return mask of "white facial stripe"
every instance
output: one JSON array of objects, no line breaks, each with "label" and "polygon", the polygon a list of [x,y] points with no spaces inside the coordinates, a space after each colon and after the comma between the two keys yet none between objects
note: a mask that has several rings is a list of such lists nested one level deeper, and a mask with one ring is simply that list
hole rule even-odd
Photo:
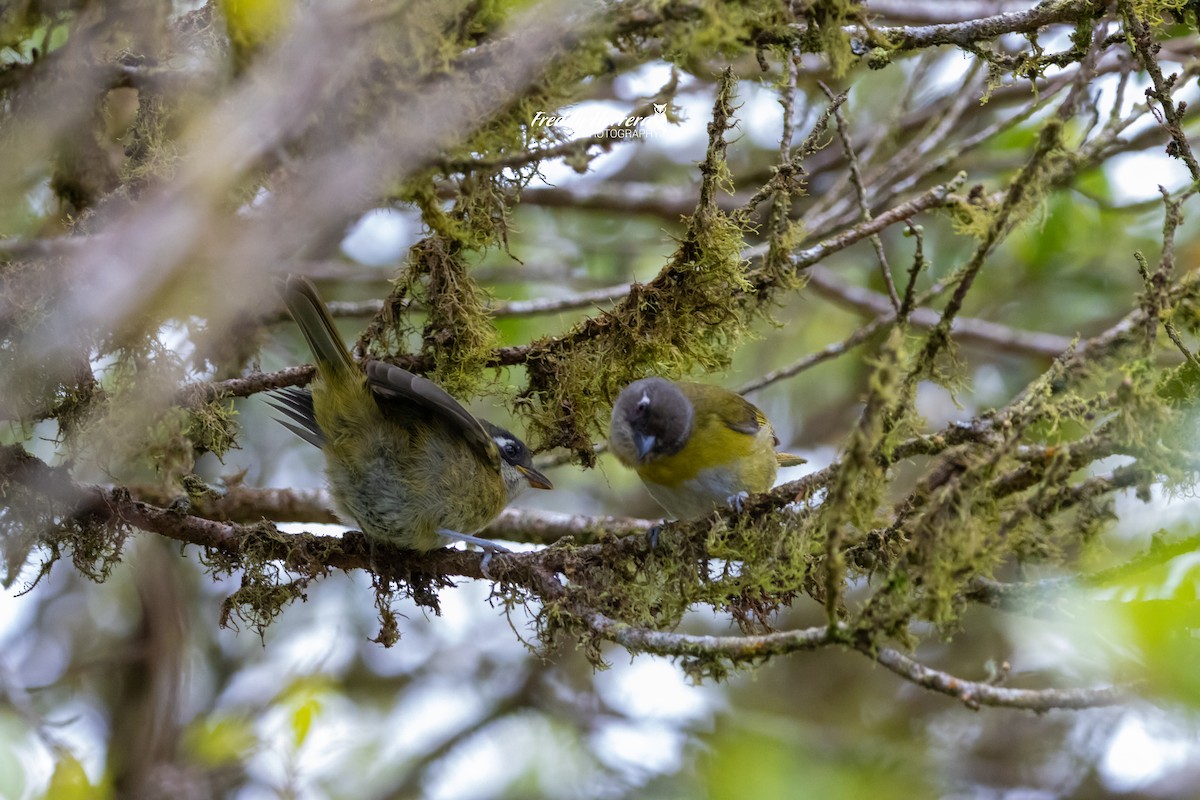
[{"label": "white facial stripe", "polygon": [[643,391],[643,393],[638,403],[638,407],[643,409],[649,406],[651,402],[647,391]]}]

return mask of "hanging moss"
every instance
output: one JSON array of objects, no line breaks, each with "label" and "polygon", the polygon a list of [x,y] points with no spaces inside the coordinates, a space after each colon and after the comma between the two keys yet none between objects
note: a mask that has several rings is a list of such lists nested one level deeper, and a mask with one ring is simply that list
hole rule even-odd
[{"label": "hanging moss", "polygon": [[130,526],[92,507],[99,500],[75,488],[65,467],[48,467],[18,445],[0,446],[0,546],[4,560],[0,581],[6,588],[13,584],[25,563],[40,547],[46,552],[39,574],[32,580],[35,585],[67,551],[75,569],[87,578],[99,582],[106,580],[119,559],[131,530]]},{"label": "hanging moss", "polygon": [[381,314],[363,336],[361,343],[381,357],[406,351],[413,328],[407,308],[410,301],[418,301],[428,316],[421,334],[421,354],[430,358],[435,366],[428,376],[456,397],[475,394],[486,377],[485,368],[499,339],[488,312],[485,294],[469,275],[461,244],[436,234],[421,241],[411,249],[407,268],[397,280]]},{"label": "hanging moss", "polygon": [[[755,310],[741,298],[753,289],[744,252],[744,226],[717,207],[716,192],[732,190],[725,152],[724,134],[730,123],[735,82],[728,71],[720,82],[710,133],[709,153],[701,167],[703,184],[696,212],[686,220],[686,233],[667,265],[651,283],[633,287],[628,298],[602,317],[586,320],[561,337],[535,343],[535,356],[526,362],[530,389],[522,396],[523,407],[531,413],[531,434],[539,447],[564,446],[574,449],[586,465],[592,463],[591,438],[606,429],[606,418],[616,395],[625,384],[649,374],[675,379],[692,371],[708,372],[727,368],[736,345],[748,334]],[[622,353],[621,359],[613,359],[611,353]]]},{"label": "hanging moss", "polygon": [[237,447],[236,442],[237,427],[235,420],[237,413],[232,402],[215,401],[187,408],[186,419],[182,432],[197,453],[211,452],[219,458],[223,457],[229,449]]}]

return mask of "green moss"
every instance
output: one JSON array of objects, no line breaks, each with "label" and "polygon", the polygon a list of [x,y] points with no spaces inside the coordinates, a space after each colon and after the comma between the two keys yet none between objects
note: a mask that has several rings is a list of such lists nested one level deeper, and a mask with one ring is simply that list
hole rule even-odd
[{"label": "green moss", "polygon": [[655,32],[661,39],[664,57],[673,62],[695,70],[712,59],[714,53],[726,59],[744,55],[747,50],[763,41],[781,41],[801,52],[822,53],[828,60],[835,76],[840,77],[856,62],[845,27],[861,18],[860,3],[843,0],[813,0],[798,6],[779,0],[759,0],[755,2],[722,2],[707,0],[686,6],[686,13],[664,6],[663,13],[669,23]]},{"label": "green moss", "polygon": [[[843,0],[817,0],[808,4],[804,14],[810,22],[809,35],[813,52],[823,52],[828,59],[835,77],[842,77],[855,62],[846,27],[862,15],[860,3]],[[872,68],[879,68],[876,63]]]},{"label": "green moss", "polygon": [[1130,7],[1139,18],[1155,27],[1167,24],[1170,20],[1168,15],[1179,17],[1188,6],[1189,0],[1130,0]]},{"label": "green moss", "polygon": [[4,560],[0,581],[6,587],[11,586],[28,560],[40,548],[45,554],[39,573],[32,582],[34,586],[67,551],[78,573],[98,582],[106,579],[119,559],[131,530],[129,526],[91,506],[100,499],[75,489],[66,467],[49,467],[30,455],[19,445],[0,446],[0,547]]},{"label": "green moss", "polygon": [[586,465],[592,463],[591,438],[602,433],[615,396],[624,385],[647,374],[677,378],[694,371],[709,372],[726,368],[737,345],[746,337],[758,309],[745,296],[754,290],[743,253],[745,225],[717,208],[716,192],[731,189],[723,135],[729,123],[734,86],[732,75],[725,73],[714,109],[713,135],[701,171],[704,179],[696,212],[686,220],[686,234],[660,275],[647,284],[634,286],[627,298],[603,316],[586,320],[561,337],[535,343],[535,355],[528,360],[529,388],[522,397],[520,407],[532,418],[528,429],[539,447],[565,446],[574,449]]},{"label": "green moss", "polygon": [[471,277],[464,259],[464,245],[446,234],[427,237],[412,248],[407,269],[395,282],[382,312],[363,335],[359,344],[380,357],[407,351],[416,331],[408,310],[410,301],[418,301],[428,316],[420,334],[421,353],[433,359],[434,368],[429,377],[455,396],[466,396],[475,392],[484,378],[484,368],[500,338],[488,313],[486,295]]},{"label": "green moss", "polygon": [[[315,559],[306,556],[306,546],[318,537],[292,536],[280,533],[271,523],[265,522],[245,527],[238,539],[239,550],[235,553],[209,548],[201,559],[214,573],[230,575],[241,572],[240,587],[223,602],[219,625],[236,628],[245,623],[261,637],[270,623],[295,599],[306,599],[305,589],[313,578],[327,573],[328,568]],[[288,553],[285,559],[278,558],[281,551]]]},{"label": "green moss", "polygon": [[227,403],[215,401],[186,409],[186,420],[182,432],[197,452],[211,452],[219,458],[223,457],[229,449],[237,447],[236,441],[237,429],[235,420],[237,413],[231,400]]}]

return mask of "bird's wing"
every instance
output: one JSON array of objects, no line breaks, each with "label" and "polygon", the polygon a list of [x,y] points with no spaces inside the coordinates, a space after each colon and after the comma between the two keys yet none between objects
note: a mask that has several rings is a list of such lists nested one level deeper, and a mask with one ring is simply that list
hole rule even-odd
[{"label": "bird's wing", "polygon": [[[723,419],[725,424],[733,430],[755,436],[763,427],[769,427],[769,423],[763,412],[747,400],[738,396],[737,412]],[[730,408],[735,408],[731,403]]]},{"label": "bird's wing", "polygon": [[[722,407],[727,411],[719,416],[727,427],[737,432],[753,436],[765,428],[771,435],[773,447],[778,446],[779,441],[767,417],[758,407],[739,395],[730,393],[737,402],[722,403]],[[788,453],[776,453],[776,459],[779,467],[796,466],[807,463],[805,458]],[[685,395],[689,392],[711,391],[715,388],[702,384],[683,384]]]},{"label": "bird's wing", "polygon": [[[722,419],[726,426],[735,431],[749,435],[757,435],[764,427],[770,432],[773,446],[779,446],[779,441],[766,415],[758,407],[739,395],[734,395],[738,402],[734,404],[728,404],[727,408],[737,410],[727,416],[723,415]],[[790,461],[798,457],[783,454]],[[787,464],[804,463],[803,458],[798,461]]]},{"label": "bird's wing", "polygon": [[495,443],[477,419],[472,415],[455,399],[435,383],[399,367],[375,360],[368,360],[365,365],[369,387],[380,406],[385,412],[390,410],[405,411],[404,406],[415,406],[450,424],[488,461],[499,461],[499,456]]},{"label": "bird's wing", "polygon": [[737,432],[753,436],[757,434],[764,426],[770,428],[769,422],[761,410],[741,396],[715,385],[691,382],[681,382],[676,385],[694,406],[701,405],[722,408],[717,416],[725,426]]}]

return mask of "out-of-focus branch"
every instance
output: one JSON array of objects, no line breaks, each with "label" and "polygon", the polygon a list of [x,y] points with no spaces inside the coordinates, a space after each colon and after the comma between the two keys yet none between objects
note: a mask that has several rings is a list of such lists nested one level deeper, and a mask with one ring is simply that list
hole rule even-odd
[{"label": "out-of-focus branch", "polygon": [[881,26],[868,29],[853,26],[849,31],[871,46],[879,45],[898,50],[912,50],[941,45],[952,45],[963,48],[1007,34],[1019,34],[1032,33],[1050,25],[1077,22],[1090,18],[1096,8],[1094,0],[1051,0],[1027,9],[949,23],[909,26]]},{"label": "out-of-focus branch", "polygon": [[[499,302],[490,309],[490,315],[494,318],[505,318],[549,314],[591,307],[616,300],[629,293],[629,283],[573,293],[559,297],[547,297]],[[362,301],[331,301],[326,304],[331,315],[335,317],[370,317],[380,312],[384,301],[375,299]],[[280,307],[264,315],[261,319],[264,323],[271,324],[291,319],[285,308]],[[404,307],[420,310],[420,305],[408,303]]]},{"label": "out-of-focus branch", "polygon": [[408,764],[403,779],[383,793],[377,796],[377,800],[406,800],[420,795],[421,783],[427,777],[428,769],[457,747],[501,719],[535,703],[545,675],[545,666],[536,662],[525,665],[526,675],[512,690],[493,700],[488,708],[477,716],[426,748]]},{"label": "out-of-focus branch", "polygon": [[1005,610],[1025,611],[1060,604],[1063,592],[1075,589],[1109,586],[1129,577],[1166,563],[1178,557],[1200,550],[1200,533],[1165,542],[1154,539],[1148,549],[1128,561],[1100,571],[1081,575],[1066,575],[1038,580],[1008,583],[980,576],[973,579],[965,596],[969,600]]},{"label": "out-of-focus branch", "polygon": [[[532,187],[522,193],[522,203],[539,206],[560,207],[628,214],[645,214],[675,223],[695,209],[695,188],[691,186],[662,186],[632,181],[618,183],[606,182],[598,185],[580,186],[576,185]],[[722,211],[731,212],[744,205],[747,198],[740,195],[723,195],[717,199],[718,206]]]},{"label": "out-of-focus branch", "polygon": [[895,322],[896,316],[893,310],[879,316],[857,329],[844,339],[830,344],[820,350],[809,353],[790,364],[767,373],[744,384],[737,390],[739,394],[748,394],[780,381],[794,376],[827,361],[844,355],[869,339],[887,326]]},{"label": "out-of-focus branch", "polygon": [[[1071,338],[1055,334],[1023,330],[976,318],[958,317],[952,322],[951,331],[956,341],[975,344],[1002,352],[1048,358],[1057,357],[1071,345]],[[830,269],[816,265],[808,269],[809,285],[819,294],[850,309],[873,315],[886,315],[892,307],[887,297],[876,292],[840,281]],[[917,327],[930,328],[936,325],[939,319],[937,312],[928,308],[915,308],[908,320]]]},{"label": "out-of-focus branch", "polygon": [[[965,180],[965,175],[959,175],[949,182],[934,187],[907,201],[887,210],[870,220],[861,223],[790,256],[792,268],[800,272],[829,256],[891,225],[911,218],[922,212],[942,205]],[[303,385],[313,378],[312,366],[299,366],[269,373],[256,373],[239,378],[216,382],[198,382],[184,387],[178,395],[185,404],[207,401],[222,397],[241,397],[288,386]],[[522,363],[532,356],[558,345],[560,339],[547,339],[532,344],[500,348],[494,351],[488,366],[509,366]],[[417,372],[426,372],[430,365],[420,356],[394,358],[396,364]],[[575,335],[580,338],[599,335],[608,322],[590,317],[590,325],[581,326]],[[743,255],[746,259],[760,259],[766,254],[767,244],[747,248]],[[758,279],[765,285],[765,276]]]},{"label": "out-of-focus branch", "polygon": [[1055,688],[1038,690],[1009,688],[982,682],[964,680],[942,671],[933,669],[894,649],[884,648],[872,651],[868,647],[860,650],[894,673],[920,686],[958,699],[974,710],[982,706],[1009,707],[1041,712],[1053,709],[1078,709],[1102,707],[1118,704],[1128,699],[1132,687],[1116,685],[1074,688]]},{"label": "out-of-focus branch", "polygon": [[[111,330],[119,321],[135,317],[150,298],[161,304],[164,294],[186,291],[193,306],[197,295],[192,280],[223,296],[211,305],[210,324],[220,330],[266,295],[266,275],[245,266],[286,263],[300,257],[317,257],[344,232],[345,222],[388,187],[432,161],[438,151],[525,90],[547,67],[593,30],[586,15],[558,15],[552,0],[511,21],[521,29],[519,38],[502,37],[463,56],[471,65],[427,81],[409,102],[367,120],[338,112],[337,96],[363,69],[356,68],[369,52],[351,23],[319,8],[301,18],[278,48],[254,67],[255,79],[238,82],[210,114],[188,126],[190,134],[179,146],[182,154],[170,185],[151,187],[135,202],[105,222],[104,235],[61,267],[72,292],[53,308],[63,334],[29,343],[31,360],[54,360],[62,343],[85,339],[89,330]],[[235,186],[327,109],[327,119],[353,129],[328,129],[320,138],[326,142],[344,135],[348,145],[309,155],[251,214],[232,222],[224,212]],[[233,284],[243,289],[234,295],[225,290]]]}]

